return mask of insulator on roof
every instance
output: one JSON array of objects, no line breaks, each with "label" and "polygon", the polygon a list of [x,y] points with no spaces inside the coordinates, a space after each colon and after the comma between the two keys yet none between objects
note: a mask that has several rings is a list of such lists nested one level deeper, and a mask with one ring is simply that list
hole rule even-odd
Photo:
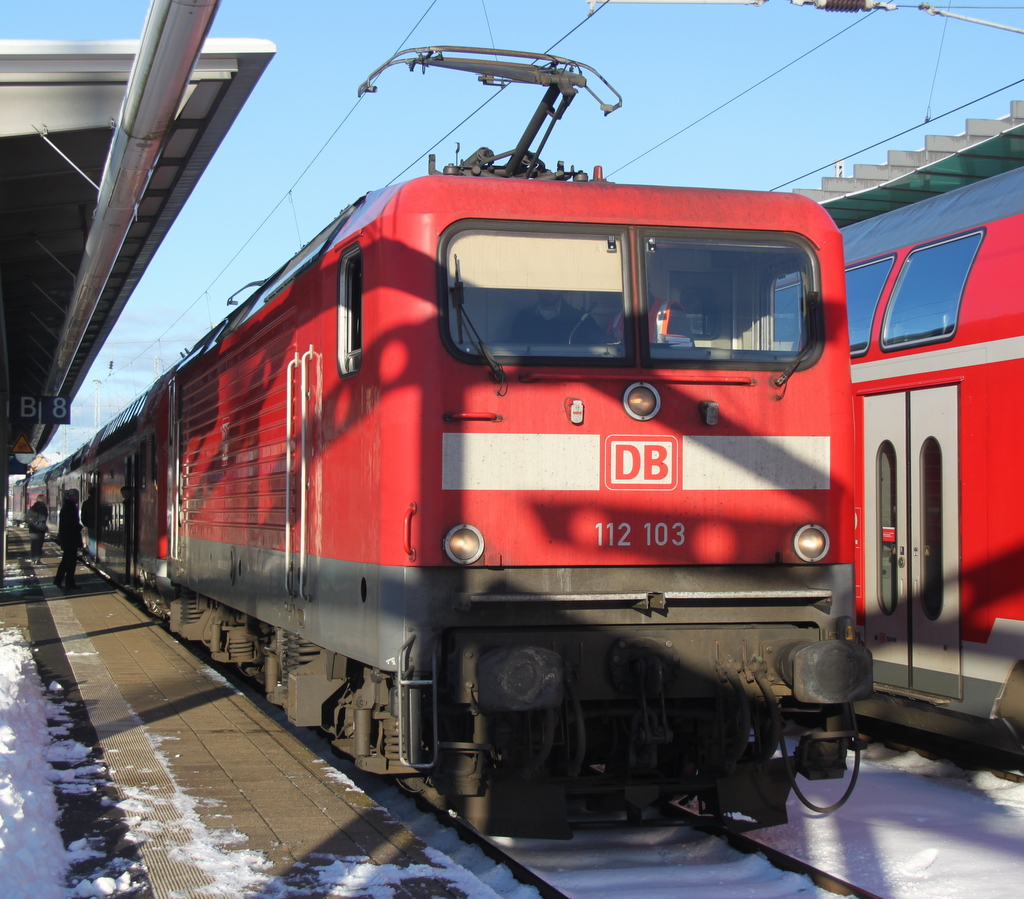
[{"label": "insulator on roof", "polygon": [[871,11],[876,9],[895,10],[897,7],[895,3],[885,2],[881,0],[790,0],[795,5],[812,5],[819,9],[828,11],[845,12]]}]

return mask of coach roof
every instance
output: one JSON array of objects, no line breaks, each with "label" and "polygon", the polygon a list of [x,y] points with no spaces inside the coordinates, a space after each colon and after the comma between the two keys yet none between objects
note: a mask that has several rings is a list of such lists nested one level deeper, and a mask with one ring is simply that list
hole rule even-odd
[{"label": "coach roof", "polygon": [[1010,171],[962,188],[844,227],[842,231],[847,262],[858,261],[898,249],[972,228],[997,220],[1024,213],[1024,168]]}]

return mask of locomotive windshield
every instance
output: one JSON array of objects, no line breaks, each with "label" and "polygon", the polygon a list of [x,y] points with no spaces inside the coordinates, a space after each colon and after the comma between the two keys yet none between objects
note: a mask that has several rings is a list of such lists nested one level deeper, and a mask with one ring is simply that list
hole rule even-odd
[{"label": "locomotive windshield", "polygon": [[655,365],[668,362],[698,365],[703,362],[772,363],[794,359],[807,343],[805,298],[813,283],[812,260],[808,252],[792,243],[651,236],[644,241],[644,263],[646,287],[646,328],[641,331],[646,340],[645,361]]},{"label": "locomotive windshield", "polygon": [[448,327],[451,340],[460,351],[476,356],[480,351],[476,335],[495,356],[622,360],[628,353],[623,337],[624,305],[624,242],[622,234],[545,233],[537,231],[469,230],[459,232],[447,246],[448,302]]},{"label": "locomotive windshield", "polygon": [[611,231],[581,233],[493,228],[459,230],[446,246],[447,292],[446,326],[451,343],[466,356],[629,365],[634,355],[633,316],[640,315],[639,342],[644,365],[655,366],[775,365],[796,359],[808,345],[807,296],[814,289],[815,267],[810,253],[803,246],[779,240],[643,234],[638,250],[642,260],[641,299],[634,314],[623,285],[634,282],[629,276],[628,234]]}]

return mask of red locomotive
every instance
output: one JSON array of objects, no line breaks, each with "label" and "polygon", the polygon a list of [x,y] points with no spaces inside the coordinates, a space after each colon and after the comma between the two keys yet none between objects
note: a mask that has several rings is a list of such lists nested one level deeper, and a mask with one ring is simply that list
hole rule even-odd
[{"label": "red locomotive", "polygon": [[1024,473],[1019,463],[1015,419],[1006,411],[1016,401],[1015,377],[1024,370],[1024,309],[1013,287],[1024,227],[1024,170],[1016,170],[845,228],[854,380],[861,433],[859,589],[878,693],[857,711],[874,719],[925,730],[1020,757],[1024,749],[1024,588],[1020,576],[1024,562],[1024,522],[1017,510],[1024,498]]},{"label": "red locomotive", "polygon": [[825,725],[832,739],[805,739],[797,769],[812,777],[840,776],[849,735],[835,735],[842,705],[870,691],[870,658],[853,636],[853,440],[841,239],[824,210],[799,196],[620,185],[550,172],[532,155],[523,163],[530,177],[495,177],[495,156],[479,150],[483,174],[432,175],[369,194],[352,206],[255,292],[78,459],[48,477],[98,492],[95,554],[169,619],[171,628],[260,679],[296,723],[321,726],[362,769],[397,775],[410,789],[436,791],[450,807],[487,832],[567,837],[566,796],[635,814],[652,803],[690,799],[702,810],[758,826],[784,820],[789,781],[775,758],[783,718]]}]

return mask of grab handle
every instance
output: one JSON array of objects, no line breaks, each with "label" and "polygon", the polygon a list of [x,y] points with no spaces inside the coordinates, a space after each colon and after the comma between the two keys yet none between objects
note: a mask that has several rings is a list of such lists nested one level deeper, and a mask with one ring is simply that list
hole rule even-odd
[{"label": "grab handle", "polygon": [[411,562],[416,559],[416,551],[412,546],[412,520],[417,511],[418,507],[415,502],[411,502],[405,514],[404,521],[403,547]]}]

